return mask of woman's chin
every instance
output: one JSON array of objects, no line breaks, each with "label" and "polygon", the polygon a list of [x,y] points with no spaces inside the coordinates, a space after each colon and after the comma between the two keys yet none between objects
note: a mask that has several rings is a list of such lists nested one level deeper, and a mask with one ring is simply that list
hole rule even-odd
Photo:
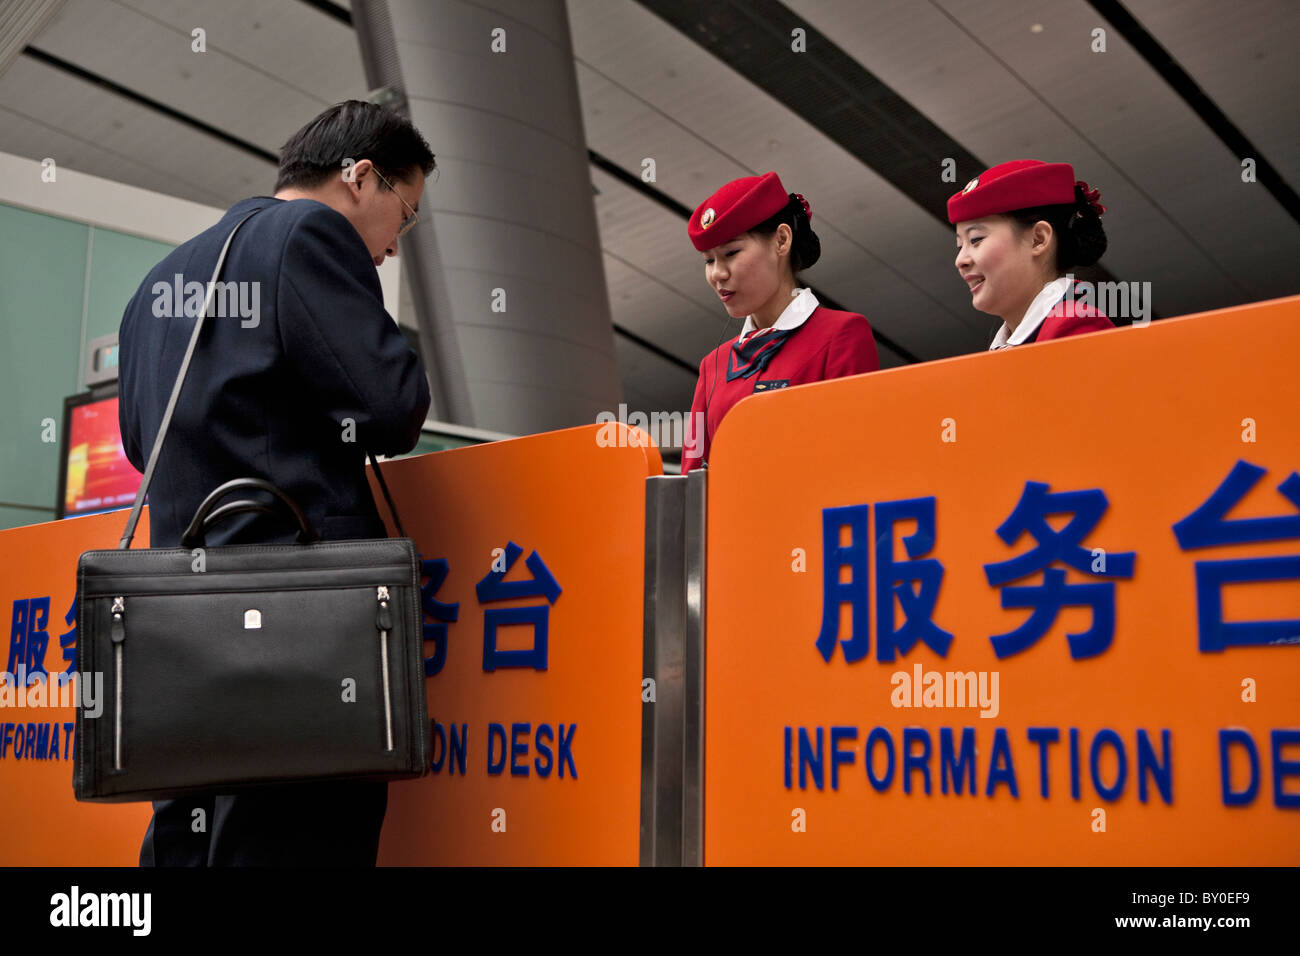
[{"label": "woman's chin", "polygon": [[979,286],[971,299],[971,304],[974,309],[983,313],[991,315],[998,314],[996,310],[991,306],[985,293],[983,288]]}]

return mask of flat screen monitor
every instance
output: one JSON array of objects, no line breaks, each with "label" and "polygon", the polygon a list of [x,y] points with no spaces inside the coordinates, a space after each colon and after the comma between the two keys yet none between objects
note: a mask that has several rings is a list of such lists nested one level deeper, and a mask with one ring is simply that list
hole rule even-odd
[{"label": "flat screen monitor", "polygon": [[115,386],[65,398],[62,449],[57,514],[59,518],[79,516],[122,509],[131,506],[143,477],[130,463],[122,446],[119,428],[117,390]]}]

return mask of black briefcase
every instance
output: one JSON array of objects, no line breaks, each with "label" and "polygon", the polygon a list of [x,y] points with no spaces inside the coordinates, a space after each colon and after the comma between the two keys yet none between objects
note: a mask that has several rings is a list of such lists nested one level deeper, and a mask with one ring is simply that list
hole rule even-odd
[{"label": "black briefcase", "polygon": [[[417,554],[410,538],[321,542],[295,502],[265,481],[249,477],[225,483],[205,498],[176,549],[130,550],[135,525],[227,251],[241,220],[226,241],[177,378],[119,549],[84,552],[77,571],[77,662],[82,681],[102,673],[104,692],[91,711],[83,700],[77,710],[74,787],[77,800],[116,801],[160,800],[198,791],[228,792],[269,784],[419,777],[430,765]],[[205,547],[205,535],[220,521],[247,511],[281,514],[299,528],[295,544]],[[399,531],[400,523],[377,462],[369,456]],[[235,492],[262,492],[267,498],[217,502]]]}]

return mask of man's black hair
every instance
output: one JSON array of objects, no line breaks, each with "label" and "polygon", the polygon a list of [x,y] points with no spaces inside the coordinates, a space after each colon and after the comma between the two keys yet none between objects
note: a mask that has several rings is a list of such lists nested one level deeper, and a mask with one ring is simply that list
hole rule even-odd
[{"label": "man's black hair", "polygon": [[344,160],[369,159],[380,173],[390,181],[397,179],[408,181],[418,167],[427,177],[435,166],[434,156],[427,142],[406,117],[384,107],[356,100],[349,100],[331,107],[320,114],[295,133],[282,148],[275,191],[290,187],[309,188],[319,186],[330,177],[344,174]]}]

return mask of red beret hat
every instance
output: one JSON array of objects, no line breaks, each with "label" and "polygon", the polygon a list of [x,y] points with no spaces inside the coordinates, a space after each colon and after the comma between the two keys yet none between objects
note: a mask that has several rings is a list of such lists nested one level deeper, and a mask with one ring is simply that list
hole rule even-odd
[{"label": "red beret hat", "polygon": [[973,179],[947,201],[948,220],[952,224],[1035,206],[1074,204],[1076,200],[1074,171],[1068,163],[1045,163],[1035,160],[1015,160],[995,166]]},{"label": "red beret hat", "polygon": [[696,208],[688,223],[688,232],[696,250],[703,251],[722,245],[763,222],[784,208],[791,200],[775,171],[759,176],[743,177],[726,184]]}]

